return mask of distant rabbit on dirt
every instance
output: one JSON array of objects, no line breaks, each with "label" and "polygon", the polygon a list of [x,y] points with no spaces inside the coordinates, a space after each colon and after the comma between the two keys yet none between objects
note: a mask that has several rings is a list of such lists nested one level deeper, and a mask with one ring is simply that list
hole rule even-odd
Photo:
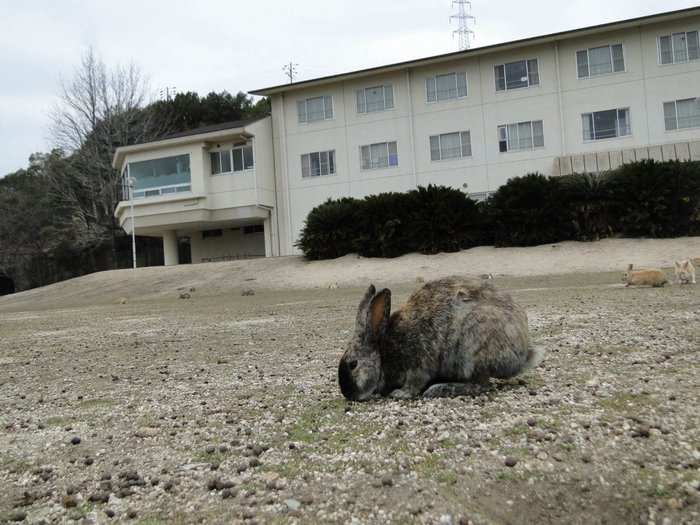
[{"label": "distant rabbit on dirt", "polygon": [[371,284],[358,307],[355,332],[339,364],[338,375],[341,392],[349,400],[363,401],[378,395],[397,398],[438,397],[468,394],[478,390],[490,377],[506,379],[536,366],[544,359],[544,352],[530,344],[526,312],[507,294],[499,291],[487,280],[450,277],[427,283],[415,292],[404,306],[391,315],[391,292],[387,288],[377,292]]},{"label": "distant rabbit on dirt", "polygon": [[695,267],[690,259],[680,261],[676,261],[674,264],[675,275],[677,284],[696,284]]},{"label": "distant rabbit on dirt", "polygon": [[633,264],[629,264],[626,272],[623,273],[622,280],[626,285],[626,287],[633,286],[642,286],[663,287],[668,281],[665,273],[659,269],[633,269]]}]

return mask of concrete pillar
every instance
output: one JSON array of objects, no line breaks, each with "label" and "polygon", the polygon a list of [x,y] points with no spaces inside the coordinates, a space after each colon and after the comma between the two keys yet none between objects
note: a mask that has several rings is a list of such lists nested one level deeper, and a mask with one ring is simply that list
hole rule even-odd
[{"label": "concrete pillar", "polygon": [[164,262],[166,266],[178,265],[179,262],[178,257],[178,245],[176,232],[172,230],[163,232],[163,240]]},{"label": "concrete pillar", "polygon": [[272,222],[269,216],[263,221],[264,235],[265,253],[265,257],[269,257],[273,256],[272,232],[272,228],[271,224]]}]

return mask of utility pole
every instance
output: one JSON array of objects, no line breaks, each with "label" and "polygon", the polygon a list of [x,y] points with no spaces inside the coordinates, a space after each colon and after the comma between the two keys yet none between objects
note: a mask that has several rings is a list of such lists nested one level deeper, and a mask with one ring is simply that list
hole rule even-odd
[{"label": "utility pole", "polygon": [[289,79],[290,84],[294,82],[294,79],[297,74],[297,68],[299,64],[290,61],[289,63],[284,65],[282,68],[285,74]]},{"label": "utility pole", "polygon": [[455,19],[458,21],[458,29],[453,31],[453,38],[455,34],[458,36],[458,47],[460,51],[466,50],[470,48],[470,36],[474,36],[474,32],[470,29],[468,25],[470,21],[475,22],[475,17],[471,15],[471,2],[467,0],[453,0],[452,7],[457,6],[457,13],[450,16],[450,22]]},{"label": "utility pole", "polygon": [[130,204],[131,226],[132,230],[131,234],[132,246],[132,258],[133,270],[137,270],[136,249],[135,221],[134,208],[134,199],[135,179],[127,175],[128,179],[128,183],[130,198]]}]

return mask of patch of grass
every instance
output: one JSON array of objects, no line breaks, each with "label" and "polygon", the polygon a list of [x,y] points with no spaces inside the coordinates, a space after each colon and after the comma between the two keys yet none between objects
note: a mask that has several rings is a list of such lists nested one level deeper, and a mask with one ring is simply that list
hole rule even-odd
[{"label": "patch of grass", "polygon": [[62,416],[54,416],[47,418],[45,422],[44,422],[46,426],[64,426],[70,423],[70,419],[66,417]]},{"label": "patch of grass", "polygon": [[597,403],[603,408],[615,411],[626,411],[632,409],[641,409],[653,406],[658,405],[658,401],[654,400],[647,394],[635,394],[628,392],[620,392],[601,400]]},{"label": "patch of grass", "polygon": [[28,461],[21,458],[12,457],[8,456],[0,456],[0,468],[9,472],[19,474],[29,471],[32,467],[32,464]]},{"label": "patch of grass", "polygon": [[451,485],[457,483],[458,476],[451,466],[445,463],[445,459],[441,454],[433,453],[415,465],[415,469],[419,477],[430,479],[443,484]]},{"label": "patch of grass", "polygon": [[112,406],[116,403],[111,399],[97,399],[89,399],[81,401],[79,405],[80,409],[104,408]]}]

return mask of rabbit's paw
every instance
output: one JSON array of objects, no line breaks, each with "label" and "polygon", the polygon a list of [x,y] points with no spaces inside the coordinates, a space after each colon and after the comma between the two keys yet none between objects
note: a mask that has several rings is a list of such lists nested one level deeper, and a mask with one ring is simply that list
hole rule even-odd
[{"label": "rabbit's paw", "polygon": [[414,397],[411,393],[401,389],[396,389],[389,394],[389,398],[390,397],[394,399],[411,399]]}]

